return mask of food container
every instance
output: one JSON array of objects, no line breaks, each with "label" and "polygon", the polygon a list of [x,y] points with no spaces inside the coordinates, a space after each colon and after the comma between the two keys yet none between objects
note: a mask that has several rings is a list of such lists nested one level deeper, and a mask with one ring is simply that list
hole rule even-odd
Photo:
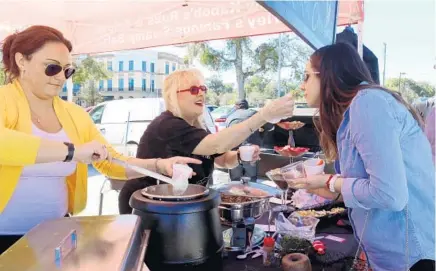
[{"label": "food container", "polygon": [[[259,183],[251,182],[231,182],[227,184],[223,184],[214,187],[221,195],[221,202],[219,207],[219,211],[221,222],[226,225],[230,225],[235,222],[251,217],[257,219],[268,209],[269,200],[277,191],[273,188]],[[244,195],[235,194],[231,191],[240,191],[241,189],[247,191],[254,191],[254,195],[249,193]],[[263,191],[262,193],[258,193],[259,191]]]},{"label": "food container", "polygon": [[0,270],[11,271],[11,270],[30,271],[63,270],[73,271],[78,270],[132,271],[148,270],[144,264],[144,257],[148,243],[149,231],[141,231],[141,222],[138,216],[132,215],[116,216],[74,217],[57,219],[42,223],[35,227],[4,253],[0,257]]},{"label": "food container", "polygon": [[278,153],[283,156],[290,157],[300,157],[309,152],[310,149],[309,148],[301,147],[292,147],[288,145],[287,145],[283,147],[277,147],[279,146],[274,147],[274,150]]}]

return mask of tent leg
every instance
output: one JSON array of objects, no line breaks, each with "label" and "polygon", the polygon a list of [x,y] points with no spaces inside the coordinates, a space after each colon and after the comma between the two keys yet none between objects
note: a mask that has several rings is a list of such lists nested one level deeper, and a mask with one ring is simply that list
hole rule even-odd
[{"label": "tent leg", "polygon": [[67,89],[67,99],[69,102],[73,102],[73,82],[71,78],[69,79],[68,79],[66,83]]},{"label": "tent leg", "polygon": [[357,33],[358,37],[358,52],[362,59],[363,57],[363,21],[361,20],[359,20],[357,26],[358,24],[358,29]]}]

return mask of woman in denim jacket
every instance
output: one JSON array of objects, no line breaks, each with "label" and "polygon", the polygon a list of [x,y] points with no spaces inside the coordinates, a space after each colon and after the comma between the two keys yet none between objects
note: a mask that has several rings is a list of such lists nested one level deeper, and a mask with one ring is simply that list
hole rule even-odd
[{"label": "woman in denim jacket", "polygon": [[307,189],[313,193],[329,198],[343,201],[349,209],[349,215],[356,237],[367,257],[370,267],[376,271],[383,270],[398,271],[411,269],[421,271],[434,270],[435,248],[435,172],[430,145],[422,129],[422,119],[398,94],[374,84],[368,71],[355,49],[344,43],[339,43],[318,49],[311,57],[306,66],[305,79],[301,87],[310,106],[319,108],[319,119],[315,120],[320,136],[320,143],[327,157],[332,160],[338,159],[341,175],[318,175],[301,179],[287,180],[291,187]]}]

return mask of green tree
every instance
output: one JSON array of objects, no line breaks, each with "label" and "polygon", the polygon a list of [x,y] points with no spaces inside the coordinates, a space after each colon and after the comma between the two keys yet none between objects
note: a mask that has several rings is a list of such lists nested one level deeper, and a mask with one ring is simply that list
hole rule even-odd
[{"label": "green tree", "polygon": [[227,105],[234,105],[236,102],[238,98],[236,94],[237,93],[226,93],[220,96],[219,97],[220,103],[218,103],[222,106]]},{"label": "green tree", "polygon": [[188,45],[188,53],[184,60],[186,64],[192,63],[193,59],[198,58],[202,64],[216,71],[226,71],[230,69],[234,69],[236,78],[239,99],[245,98],[246,94],[245,84],[247,79],[254,75],[261,74],[265,75],[272,72],[276,72],[280,68],[287,68],[290,72],[293,81],[302,81],[304,74],[304,66],[312,50],[297,38],[286,35],[282,35],[281,40],[281,50],[280,50],[282,62],[280,67],[278,67],[279,53],[277,49],[279,42],[279,38],[273,38],[253,48],[252,40],[248,38],[231,39],[226,41],[226,45],[224,49],[218,50],[212,47],[207,43],[196,43]]},{"label": "green tree", "polygon": [[[272,80],[268,77],[264,76],[256,75],[249,78],[246,83],[245,87],[250,104],[255,104],[252,106],[262,106],[266,99],[274,99],[277,95],[277,80]],[[287,93],[292,93],[297,101],[304,101],[303,94],[299,87],[299,84],[294,82],[296,81],[291,78],[288,78],[281,80],[281,90],[280,97]],[[264,99],[262,102],[261,99]]]},{"label": "green tree", "polygon": [[0,63],[0,86],[4,85],[6,82],[6,76],[5,71],[3,67],[3,65],[4,64]]},{"label": "green tree", "polygon": [[88,57],[81,61],[76,64],[77,70],[73,78],[73,82],[82,86],[81,90],[78,94],[79,98],[84,100],[88,106],[92,106],[102,101],[103,101],[103,97],[100,93],[96,86],[97,82],[100,80],[105,80],[111,78],[111,72],[107,71],[103,64],[97,61],[91,57]]},{"label": "green tree", "polygon": [[293,96],[296,101],[306,102],[305,101],[304,97],[304,93],[300,88],[300,83],[295,82],[295,80],[288,78],[290,79],[282,80],[281,85],[282,83],[281,88],[282,92],[281,95],[287,94],[288,93],[292,93]]},{"label": "green tree", "polygon": [[267,91],[267,87],[271,82],[272,81],[271,79],[264,76],[258,75],[254,75],[248,79],[245,85],[245,89],[247,93],[258,92],[262,93]]},{"label": "green tree", "polygon": [[210,78],[206,79],[206,84],[209,90],[213,91],[214,92],[218,95],[224,94],[225,93],[229,93],[233,91],[233,88],[231,84],[225,84],[219,76],[213,76]]},{"label": "green tree", "polygon": [[399,91],[401,94],[407,101],[412,102],[419,97],[431,97],[435,95],[435,90],[436,86],[432,85],[427,82],[421,82],[408,78],[401,78],[401,82],[399,78],[391,78],[386,80],[386,87],[393,90]]},{"label": "green tree", "polygon": [[[301,41],[302,40],[295,36],[286,35],[282,35],[281,40],[281,51],[282,63],[281,67],[289,69],[290,77],[284,81],[288,82],[294,82],[294,84],[301,82],[304,78],[304,72],[306,63],[309,59],[310,56],[313,51],[308,45]],[[278,48],[279,38],[277,38],[270,41],[272,47]]]},{"label": "green tree", "polygon": [[277,66],[277,53],[274,48],[268,43],[263,43],[253,50],[252,46],[252,42],[250,38],[238,38],[227,40],[225,48],[221,50],[216,49],[210,46],[207,42],[194,44],[190,45],[188,51],[188,55],[186,59],[191,60],[198,57],[202,64],[215,71],[226,71],[232,68],[235,69],[239,100],[245,98],[246,96],[244,85],[247,78],[254,75],[267,70],[273,69],[274,66]]},{"label": "green tree", "polygon": [[214,91],[208,91],[206,94],[206,103],[210,105],[215,105],[219,106],[220,104],[220,98],[216,92]]}]

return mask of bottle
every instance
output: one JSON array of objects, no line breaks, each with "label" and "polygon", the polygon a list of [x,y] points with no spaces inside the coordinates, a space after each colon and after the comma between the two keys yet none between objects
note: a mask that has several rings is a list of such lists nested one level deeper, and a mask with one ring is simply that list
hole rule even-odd
[{"label": "bottle", "polygon": [[270,237],[265,237],[263,243],[263,265],[266,266],[271,266],[273,263],[275,259],[274,252],[275,242],[274,238]]}]

